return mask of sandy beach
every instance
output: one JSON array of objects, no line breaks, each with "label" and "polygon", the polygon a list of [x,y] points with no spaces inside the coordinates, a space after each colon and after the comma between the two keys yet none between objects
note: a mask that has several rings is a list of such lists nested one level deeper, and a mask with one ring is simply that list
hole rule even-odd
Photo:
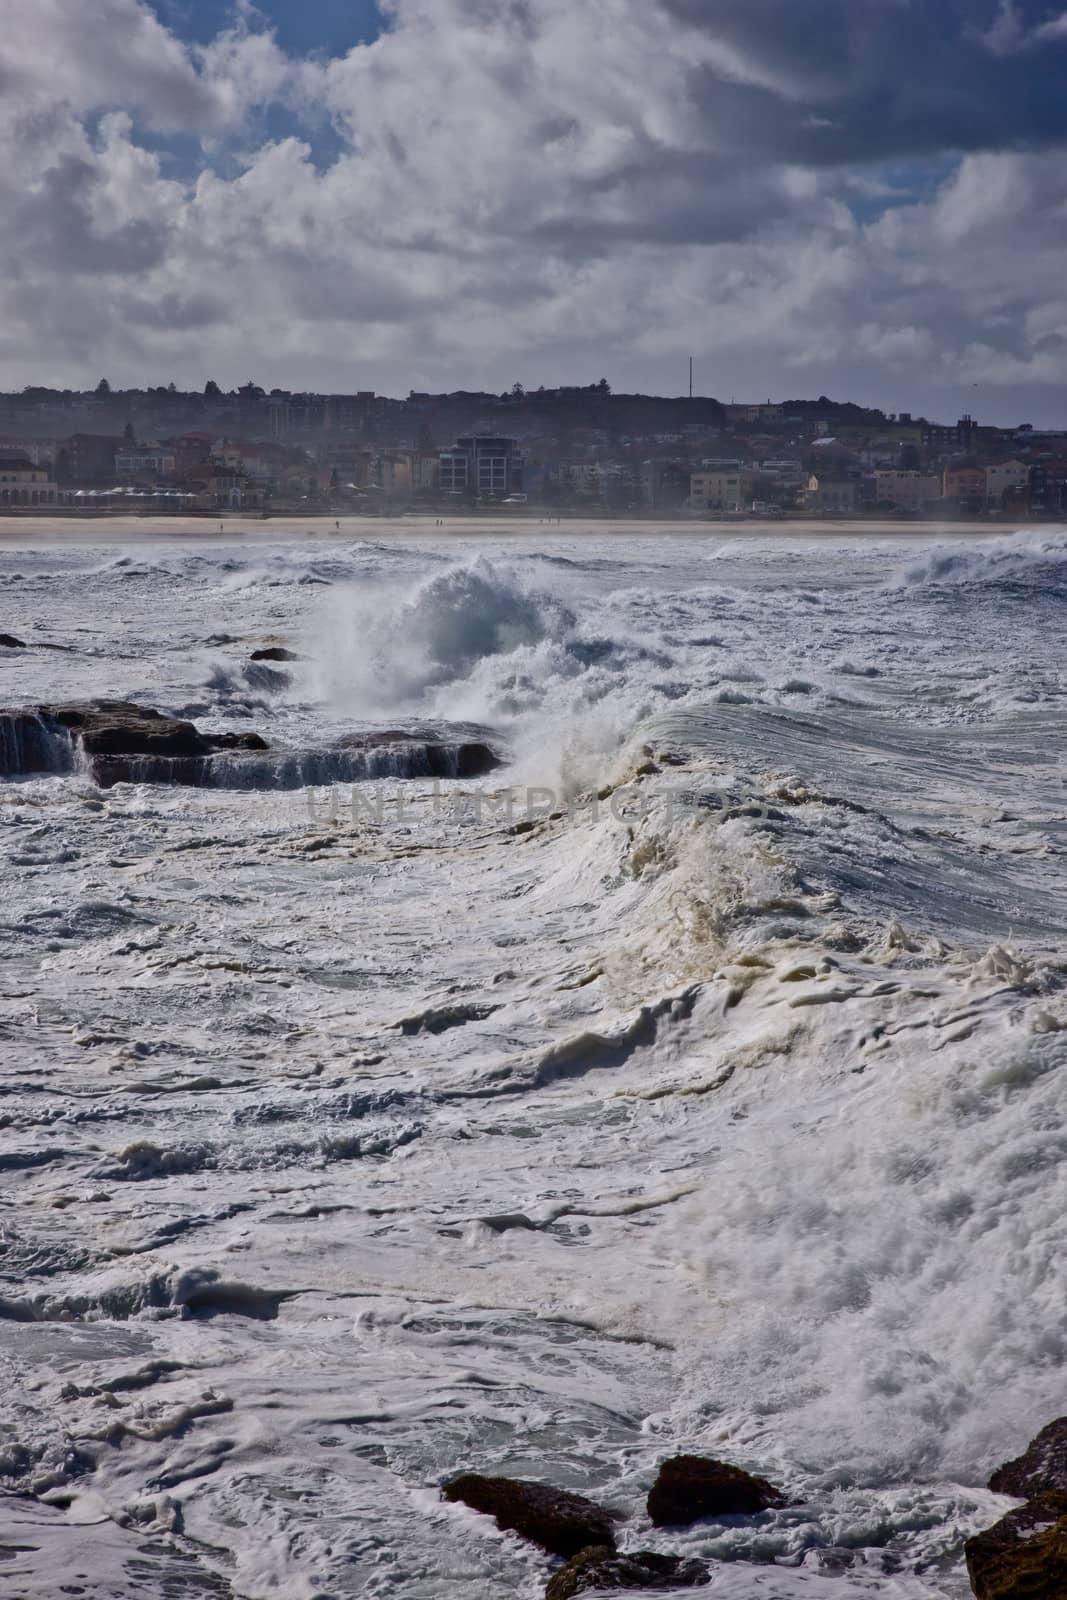
[{"label": "sandy beach", "polygon": [[[541,518],[533,514],[438,518],[420,515],[326,517],[295,514],[265,518],[231,516],[217,521],[211,518],[118,516],[92,518],[30,515],[0,517],[0,544],[48,541],[79,543],[137,542],[159,538],[203,541],[240,536],[263,541],[302,538],[325,539],[380,539],[446,536],[494,539],[536,537],[540,529],[553,536],[633,537],[671,535],[743,538],[882,537],[996,538],[1015,531],[1015,524],[988,521],[863,519],[766,520],[710,520],[685,517],[611,518]],[[1040,524],[1052,532],[1056,524]]]}]

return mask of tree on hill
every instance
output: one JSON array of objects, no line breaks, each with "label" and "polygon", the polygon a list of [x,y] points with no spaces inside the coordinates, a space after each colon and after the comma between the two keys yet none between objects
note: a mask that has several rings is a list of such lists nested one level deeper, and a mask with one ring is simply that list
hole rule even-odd
[{"label": "tree on hill", "polygon": [[96,387],[95,393],[98,398],[106,398],[111,396],[111,387],[109,382],[106,378],[102,378]]}]

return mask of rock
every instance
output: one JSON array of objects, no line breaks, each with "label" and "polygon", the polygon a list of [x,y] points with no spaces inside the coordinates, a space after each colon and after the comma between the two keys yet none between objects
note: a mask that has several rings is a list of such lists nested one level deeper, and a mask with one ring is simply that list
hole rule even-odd
[{"label": "rock", "polygon": [[488,774],[503,765],[501,757],[484,741],[471,739],[449,739],[434,731],[381,730],[345,736],[339,743],[344,750],[388,753],[395,752],[399,776],[421,776],[458,779],[470,779]]},{"label": "rock", "polygon": [[269,749],[265,741],[256,734],[204,735],[191,723],[130,702],[101,700],[39,707],[29,711],[0,713],[0,776],[18,776],[26,773],[70,771],[79,752],[86,759],[92,779],[104,788],[121,781],[202,785],[210,781],[210,756],[226,751],[261,752]]},{"label": "rock", "polygon": [[996,1493],[1027,1499],[1048,1491],[1067,1491],[1067,1417],[1052,1422],[1038,1434],[1021,1456],[1000,1467],[989,1480],[989,1488]]},{"label": "rock", "polygon": [[750,1515],[784,1504],[784,1497],[768,1482],[721,1461],[694,1456],[680,1456],[664,1461],[648,1497],[647,1507],[650,1518],[656,1526],[686,1525],[703,1518],[733,1515]]},{"label": "rock", "polygon": [[47,721],[67,729],[86,755],[160,756],[188,758],[208,754],[214,746],[187,720],[166,717],[157,711],[130,702],[102,701],[39,707],[40,715]]},{"label": "rock", "polygon": [[997,1524],[967,1541],[965,1551],[968,1574],[977,1600],[1048,1600],[1067,1595],[1067,1492],[1051,1491],[1010,1512]]},{"label": "rock", "polygon": [[595,1546],[583,1550],[549,1581],[546,1591],[546,1600],[568,1600],[581,1593],[626,1590],[672,1590],[707,1586],[711,1581],[711,1570],[701,1561],[643,1551],[621,1554],[606,1546]]},{"label": "rock", "polygon": [[444,1489],[445,1498],[452,1502],[460,1502],[479,1512],[492,1516],[501,1529],[515,1532],[553,1554],[569,1559],[591,1545],[614,1550],[614,1514],[584,1497],[535,1482],[464,1474],[451,1481]]},{"label": "rock", "polygon": [[5,633],[0,633],[0,647],[12,649],[23,649],[27,648],[25,642],[12,635]]},{"label": "rock", "polygon": [[193,722],[129,702],[99,700],[0,712],[0,777],[71,771],[82,756],[95,783],[105,788],[124,782],[252,790],[297,789],[311,786],[435,777],[454,780],[477,777],[503,764],[488,742],[466,737],[469,729],[456,730],[457,737],[440,728],[410,732],[374,731],[349,735],[327,748],[276,751],[254,733],[205,734]]},{"label": "rock", "polygon": [[252,652],[250,658],[254,662],[294,662],[300,659],[296,654],[283,647],[266,647]]},{"label": "rock", "polygon": [[93,780],[104,789],[122,781],[202,786],[210,780],[210,756],[223,751],[264,751],[269,747],[261,737],[252,733],[203,735],[193,723],[129,702],[96,701],[91,703],[39,708],[43,720],[68,730],[72,740],[88,759]]}]

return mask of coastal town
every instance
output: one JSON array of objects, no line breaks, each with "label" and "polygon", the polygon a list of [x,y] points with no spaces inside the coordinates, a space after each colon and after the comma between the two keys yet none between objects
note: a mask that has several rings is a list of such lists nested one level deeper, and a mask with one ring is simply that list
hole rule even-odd
[{"label": "coastal town", "polygon": [[226,393],[214,381],[191,393],[173,385],[118,391],[103,379],[88,392],[33,388],[0,397],[0,514],[289,514],[499,513],[561,517],[669,515],[696,519],[1061,518],[1067,511],[1067,428],[993,427],[967,414],[951,424],[827,399],[739,403],[694,396],[672,398],[614,393],[605,379],[588,386],[438,394],[412,392],[403,400],[365,391],[342,394],[295,393],[248,384]]}]

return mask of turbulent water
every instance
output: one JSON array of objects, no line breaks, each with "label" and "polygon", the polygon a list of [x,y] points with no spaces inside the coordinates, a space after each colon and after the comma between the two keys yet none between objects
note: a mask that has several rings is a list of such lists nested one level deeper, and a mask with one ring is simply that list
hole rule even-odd
[{"label": "turbulent water", "polygon": [[[711,1592],[742,1600],[963,1596],[962,1542],[1005,1504],[980,1486],[1063,1406],[1067,1005],[1066,534],[995,540],[681,538],[185,545],[0,549],[0,623],[32,647],[0,653],[0,706],[108,694],[269,739],[279,767],[247,792],[94,785],[82,771],[0,782],[0,1482],[0,1588],[5,1596],[489,1599],[541,1595],[549,1562],[439,1493],[458,1469],[517,1474],[579,1489],[627,1513],[621,1541],[719,1562]],[[325,748],[354,729],[490,727],[510,765],[473,784],[404,777],[294,789],[287,752]],[[641,1514],[658,1461],[683,1449],[720,1456],[780,1483],[787,1509],[657,1535]],[[282,667],[249,663],[251,649],[278,643],[300,658]]]}]

